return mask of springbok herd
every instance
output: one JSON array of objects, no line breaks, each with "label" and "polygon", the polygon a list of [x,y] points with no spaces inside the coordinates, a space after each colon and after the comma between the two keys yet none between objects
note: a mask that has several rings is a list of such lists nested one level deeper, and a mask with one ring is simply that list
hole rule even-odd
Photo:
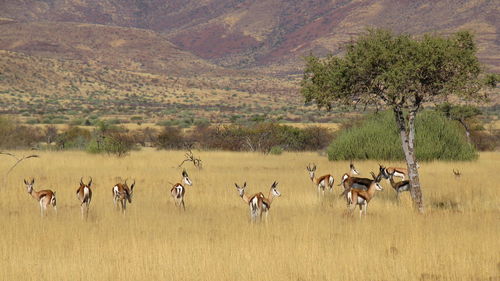
[{"label": "springbok herd", "polygon": [[[409,181],[405,179],[407,172],[407,168],[391,167],[385,167],[379,164],[379,171],[378,176],[371,172],[372,179],[355,176],[360,174],[351,161],[350,166],[350,171],[342,176],[340,184],[338,186],[342,185],[344,189],[341,195],[347,202],[348,211],[352,213],[356,205],[360,208],[360,217],[367,212],[367,205],[373,199],[375,192],[383,190],[380,184],[381,179],[384,178],[389,181],[396,193],[398,201],[400,193],[411,190]],[[246,182],[242,185],[235,184],[239,195],[250,208],[250,220],[253,222],[261,219],[264,214],[266,221],[273,201],[277,197],[282,196],[277,187],[279,183],[275,181],[271,186],[267,198],[261,191],[250,196],[245,193]],[[24,180],[28,193],[39,202],[40,207],[41,217],[45,216],[48,208],[51,205],[57,213],[57,207],[56,192],[51,190],[45,190],[35,191],[34,188],[35,179]],[[112,188],[112,196],[115,208],[120,210],[125,214],[127,202],[131,203],[135,185],[135,181],[129,186],[126,179],[125,182],[115,184]],[[334,177],[329,174],[318,177],[316,175],[316,166],[314,163],[307,166],[307,170],[311,181],[318,191],[318,196],[324,196],[327,186],[330,192],[333,192],[334,182]],[[76,196],[80,203],[82,218],[87,218],[92,197],[92,177],[88,183],[83,183],[83,176],[76,191]],[[176,206],[185,211],[184,195],[186,191],[184,185],[192,186],[192,182],[186,170],[182,170],[182,176],[181,183],[172,184],[170,192]],[[400,177],[401,181],[395,182],[393,177]]]}]

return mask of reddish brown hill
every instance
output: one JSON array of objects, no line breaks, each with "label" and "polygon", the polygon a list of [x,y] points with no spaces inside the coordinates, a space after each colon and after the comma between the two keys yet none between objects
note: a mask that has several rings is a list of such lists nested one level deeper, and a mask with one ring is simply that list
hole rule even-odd
[{"label": "reddish brown hill", "polygon": [[[498,36],[499,23],[498,19],[499,9],[495,1],[479,0],[452,1],[370,0],[322,0],[312,1],[290,0],[206,0],[202,1],[188,0],[86,0],[77,1],[57,0],[26,0],[24,1],[3,1],[0,5],[0,16],[12,18],[21,21],[67,21],[144,28],[159,32],[179,47],[201,58],[207,59],[220,65],[233,67],[278,66],[278,69],[296,72],[302,63],[301,56],[311,51],[317,54],[324,54],[328,52],[338,52],[342,46],[367,26],[376,26],[390,28],[400,32],[419,34],[427,32],[449,33],[461,29],[468,29],[475,32],[479,43],[481,60],[493,70],[500,72],[500,40]],[[39,44],[43,50],[49,52],[56,46]]]},{"label": "reddish brown hill", "polygon": [[24,53],[31,55],[61,59],[75,59],[85,63],[94,62],[104,66],[142,72],[158,73],[172,75],[190,75],[222,70],[220,68],[196,57],[191,54],[180,49],[155,32],[142,29],[117,27],[89,24],[50,22],[30,22],[26,23],[10,22],[0,25],[0,49]]}]

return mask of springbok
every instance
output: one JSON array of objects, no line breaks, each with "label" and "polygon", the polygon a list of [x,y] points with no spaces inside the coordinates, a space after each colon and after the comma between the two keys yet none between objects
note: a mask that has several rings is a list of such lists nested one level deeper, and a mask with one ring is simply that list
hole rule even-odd
[{"label": "springbok", "polygon": [[456,169],[458,170],[453,169],[453,174],[454,174],[456,179],[459,179],[461,175],[461,174],[460,170]]},{"label": "springbok", "polygon": [[78,199],[81,203],[81,212],[82,218],[87,218],[88,216],[89,207],[92,197],[92,189],[91,191],[92,178],[90,178],[90,180],[87,184],[83,183],[83,176],[80,181],[78,189],[76,191],[76,195]]},{"label": "springbok", "polygon": [[[388,179],[391,174],[396,177],[399,177],[404,181],[408,174],[408,170],[407,168],[395,167],[384,167],[383,165],[379,164],[381,173],[383,174],[384,178]],[[417,162],[416,165],[417,169],[421,167],[420,166]]]},{"label": "springbok", "polygon": [[315,176],[316,166],[313,162],[312,164],[309,164],[306,168],[309,173],[309,177],[312,182],[317,186],[319,195],[321,191],[324,194],[327,184],[331,193],[333,191],[334,179],[330,174],[327,174],[317,178]]},{"label": "springbok", "polygon": [[54,191],[50,190],[45,190],[35,191],[33,187],[34,183],[35,183],[35,179],[31,179],[30,183],[24,179],[24,183],[27,187],[27,191],[33,198],[39,202],[40,206],[41,216],[43,217],[49,205],[52,205],[56,213],[57,213],[56,201],[56,194]]},{"label": "springbok", "polygon": [[133,189],[134,191],[135,183],[135,179],[129,189],[127,182],[128,179],[126,179],[124,184],[120,183],[118,183],[112,188],[113,198],[115,208],[118,208],[118,203],[120,203],[120,206],[123,214],[124,212],[125,214],[127,201],[132,204]]},{"label": "springbok", "polygon": [[261,205],[262,209],[262,212],[266,214],[265,215],[266,221],[267,221],[268,214],[272,203],[275,197],[279,197],[282,195],[281,194],[277,188],[278,183],[275,180],[270,189],[268,197],[264,197],[264,196],[261,192],[260,195],[259,195],[262,201]]},{"label": "springbok", "polygon": [[407,191],[410,191],[410,187],[411,187],[409,180],[402,181],[396,182],[393,180],[393,176],[391,173],[389,176],[389,180],[391,185],[396,192],[396,197],[399,202],[400,193]]},{"label": "springbok", "polygon": [[[174,184],[170,191],[172,197],[176,206],[181,207],[185,210],[184,196],[185,192],[185,187],[181,184],[183,183],[178,183]],[[187,170],[183,170],[182,175],[182,182],[188,186],[192,186],[192,182],[189,177],[186,171]]]},{"label": "springbok", "polygon": [[372,181],[367,190],[354,188],[351,189],[348,194],[348,202],[349,204],[348,209],[352,212],[356,205],[358,205],[360,209],[360,218],[364,212],[366,217],[367,209],[367,205],[375,195],[375,191],[382,191],[383,189],[380,183],[381,177],[380,173],[376,178],[372,171],[371,173],[375,179]]},{"label": "springbok", "polygon": [[[245,189],[247,185],[245,181],[244,184],[240,187],[236,182],[235,184],[240,196],[244,202],[248,204],[250,209],[250,216],[251,222],[252,222],[256,221],[258,217],[260,217],[262,213],[262,209],[263,199],[265,196],[260,192],[254,194],[250,196],[246,195],[245,193]],[[270,204],[269,202],[269,206],[270,208]]]},{"label": "springbok", "polygon": [[349,192],[352,188],[361,189],[367,190],[372,183],[377,177],[376,178],[372,172],[372,175],[373,179],[365,178],[354,177],[349,174],[350,173],[345,173],[342,177],[342,179],[339,185],[340,186],[341,184],[344,188],[344,190],[340,196],[341,197],[345,197],[347,201],[347,197]]}]

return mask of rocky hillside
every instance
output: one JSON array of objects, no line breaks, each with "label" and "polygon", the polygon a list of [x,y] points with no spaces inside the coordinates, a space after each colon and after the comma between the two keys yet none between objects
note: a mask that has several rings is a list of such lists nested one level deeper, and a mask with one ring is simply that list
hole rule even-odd
[{"label": "rocky hillside", "polygon": [[[192,71],[214,69],[212,63],[224,67],[249,69],[257,67],[289,73],[299,73],[302,64],[301,56],[310,52],[317,54],[337,53],[343,45],[369,26],[385,27],[418,35],[427,32],[445,34],[461,29],[468,29],[474,31],[480,47],[480,58],[492,71],[500,72],[499,6],[493,1],[468,0],[456,1],[367,0],[363,1],[335,0],[300,1],[296,0],[202,0],[82,0],[78,1],[60,0],[26,0],[22,1],[3,1],[0,5],[0,17],[6,18],[0,32],[0,49],[50,56],[54,52],[71,53],[72,57],[99,59],[114,66],[118,62],[110,62],[108,56],[119,48],[130,50],[129,56],[117,58],[120,66],[136,68],[159,69],[171,68],[168,64],[178,65],[178,57],[182,58],[181,68],[188,67]],[[151,61],[148,57],[158,57],[162,59]],[[87,42],[90,37],[96,42]],[[90,26],[80,24],[100,24]]]}]

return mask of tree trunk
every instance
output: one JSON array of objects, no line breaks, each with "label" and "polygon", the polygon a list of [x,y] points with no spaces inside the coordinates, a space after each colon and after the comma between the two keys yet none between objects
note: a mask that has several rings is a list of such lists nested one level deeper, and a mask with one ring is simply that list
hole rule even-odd
[{"label": "tree trunk", "polygon": [[410,189],[411,196],[414,203],[420,213],[424,212],[423,196],[421,191],[419,177],[416,160],[414,148],[415,136],[415,125],[416,109],[411,111],[409,114],[409,120],[408,125],[409,129],[407,132],[407,128],[403,113],[402,108],[398,107],[395,107],[394,110],[395,117],[402,143],[402,146],[404,153],[407,165],[410,183],[411,188]]},{"label": "tree trunk", "polygon": [[470,137],[470,131],[467,125],[463,119],[460,119],[458,120],[464,128],[466,133],[467,141],[470,143],[471,142]]}]

